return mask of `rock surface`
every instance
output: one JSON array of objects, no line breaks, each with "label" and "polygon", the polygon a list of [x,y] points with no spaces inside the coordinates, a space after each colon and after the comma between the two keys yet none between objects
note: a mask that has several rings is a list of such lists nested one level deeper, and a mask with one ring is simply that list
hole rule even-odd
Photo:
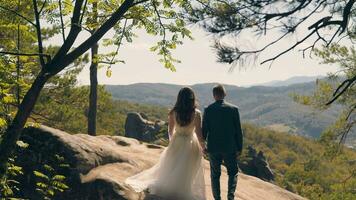
[{"label": "rock surface", "polygon": [[239,165],[243,172],[249,175],[254,176],[266,181],[274,181],[274,176],[273,172],[269,166],[269,164],[266,159],[262,151],[257,152],[252,146],[248,146],[247,151],[247,156],[245,161],[243,162],[239,162]]},{"label": "rock surface", "polygon": [[148,120],[146,116],[142,113],[141,113],[132,112],[127,114],[127,117],[125,123],[125,136],[128,137],[137,139],[141,141],[150,142],[156,140],[155,135],[161,130],[162,126],[166,123],[162,121],[158,121],[154,122]]},{"label": "rock surface", "polygon": [[[132,200],[149,199],[159,199],[156,197],[148,196],[142,193],[135,193],[129,187],[124,184],[126,178],[152,166],[158,159],[164,147],[140,142],[134,139],[117,136],[97,136],[95,137],[83,134],[71,135],[66,132],[43,126],[39,128],[27,128],[24,132],[22,140],[30,144],[29,148],[42,150],[33,154],[43,159],[49,154],[59,153],[64,156],[71,166],[70,170],[65,174],[69,179],[71,190],[57,199],[106,200],[114,200],[128,199]],[[236,193],[239,200],[302,200],[303,198],[297,195],[287,191],[277,186],[254,177],[243,174],[239,174],[238,188]],[[204,162],[207,194],[209,200],[213,200],[210,190],[209,165],[207,161]],[[223,200],[226,195],[226,187],[227,179],[225,167],[223,168],[221,180],[222,186],[222,194]],[[38,149],[36,144],[40,146]]]}]

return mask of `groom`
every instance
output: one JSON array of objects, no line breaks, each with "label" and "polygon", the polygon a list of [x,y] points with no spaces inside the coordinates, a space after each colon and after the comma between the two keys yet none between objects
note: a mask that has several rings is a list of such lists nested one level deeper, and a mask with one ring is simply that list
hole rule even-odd
[{"label": "groom", "polygon": [[226,91],[222,85],[218,85],[213,88],[213,95],[216,102],[205,108],[202,127],[203,131],[203,136],[207,143],[207,151],[210,159],[211,177],[212,192],[215,200],[221,200],[220,191],[220,184],[221,166],[223,161],[228,173],[228,200],[234,200],[234,195],[237,183],[238,169],[237,158],[240,154],[242,150],[243,139],[238,108],[236,106],[225,101]]}]

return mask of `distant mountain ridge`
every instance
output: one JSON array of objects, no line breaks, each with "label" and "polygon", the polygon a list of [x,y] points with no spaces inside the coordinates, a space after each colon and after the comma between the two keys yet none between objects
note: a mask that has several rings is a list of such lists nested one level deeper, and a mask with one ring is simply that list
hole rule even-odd
[{"label": "distant mountain ridge", "polygon": [[288,86],[294,84],[305,83],[310,82],[314,82],[318,79],[326,78],[323,76],[294,76],[296,77],[292,77],[285,80],[277,80],[260,84],[258,85],[265,86],[271,86],[275,87],[284,86]]},{"label": "distant mountain ridge", "polygon": [[[314,91],[315,83],[309,82],[280,87],[256,86],[246,88],[230,85],[225,85],[228,95],[226,100],[239,106],[242,120],[262,126],[270,127],[275,130],[281,128],[281,131],[286,131],[294,134],[298,134],[310,137],[319,137],[321,132],[336,119],[338,112],[338,105],[322,113],[317,113],[310,108],[295,103],[290,96],[291,93],[305,94],[309,94]],[[107,85],[106,89],[112,94],[113,98],[144,104],[158,105],[168,107],[172,107],[176,99],[176,95],[182,86],[180,85],[156,83],[139,83],[128,85]],[[196,84],[191,86],[196,93],[201,109],[213,102],[211,90],[215,83],[208,83],[204,84]]]}]

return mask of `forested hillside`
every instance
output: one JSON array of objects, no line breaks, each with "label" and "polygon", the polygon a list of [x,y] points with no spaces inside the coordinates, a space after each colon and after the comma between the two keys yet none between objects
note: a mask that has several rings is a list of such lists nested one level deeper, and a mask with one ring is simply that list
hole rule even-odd
[{"label": "forested hillside", "polygon": [[[68,92],[58,91],[59,96],[54,93],[51,93],[53,98],[48,98],[48,96],[41,96],[32,116],[32,121],[46,125],[66,131],[70,133],[86,133],[87,129],[87,116],[88,98],[79,98],[82,96],[89,96],[89,87],[87,86],[69,88]],[[112,99],[111,95],[105,91],[103,87],[99,87],[98,94],[98,113],[97,117],[98,131],[98,135],[124,135],[124,126],[127,113],[132,112],[140,112],[145,114],[149,118],[153,120],[159,119],[160,120],[167,120],[168,108],[158,106],[146,105],[130,102],[123,100],[116,100]],[[42,112],[35,112],[38,110]]]},{"label": "forested hillside", "polygon": [[[243,125],[245,136],[245,147],[251,145],[257,149],[263,151],[270,165],[276,176],[276,183],[280,186],[310,199],[322,199],[329,200],[348,199],[350,200],[355,198],[356,179],[351,178],[356,169],[356,152],[347,148],[343,149],[343,153],[337,156],[330,151],[324,144],[311,139],[307,139],[303,137],[274,131],[267,129],[259,128],[250,124]],[[243,160],[247,151],[245,150],[241,159]]]},{"label": "forested hillside", "polygon": [[[330,109],[324,112],[320,112],[294,102],[290,95],[294,93],[303,94],[311,94],[314,90],[315,86],[315,82],[306,83],[277,87],[271,87],[257,86],[246,88],[228,85],[226,87],[228,93],[227,100],[239,106],[241,114],[243,120],[261,126],[268,126],[274,129],[282,130],[286,132],[299,134],[316,138],[319,137],[322,131],[335,120],[338,114],[338,106],[336,105]],[[128,100],[128,101],[154,105],[168,106],[172,106],[175,100],[177,93],[182,86],[177,85],[163,84],[139,83],[141,84],[123,85],[109,85],[104,87],[112,94],[114,99]],[[196,91],[201,108],[207,105],[213,101],[211,90],[214,84],[198,84],[191,87]]]}]

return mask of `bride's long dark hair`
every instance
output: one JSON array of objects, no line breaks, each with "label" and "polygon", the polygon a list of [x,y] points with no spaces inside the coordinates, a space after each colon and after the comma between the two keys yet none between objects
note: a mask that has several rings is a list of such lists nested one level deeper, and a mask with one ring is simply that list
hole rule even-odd
[{"label": "bride's long dark hair", "polygon": [[181,126],[185,126],[190,124],[193,119],[193,118],[197,104],[194,91],[189,87],[184,87],[179,91],[175,105],[171,111],[172,112],[170,113],[175,112],[176,119],[177,123]]}]

